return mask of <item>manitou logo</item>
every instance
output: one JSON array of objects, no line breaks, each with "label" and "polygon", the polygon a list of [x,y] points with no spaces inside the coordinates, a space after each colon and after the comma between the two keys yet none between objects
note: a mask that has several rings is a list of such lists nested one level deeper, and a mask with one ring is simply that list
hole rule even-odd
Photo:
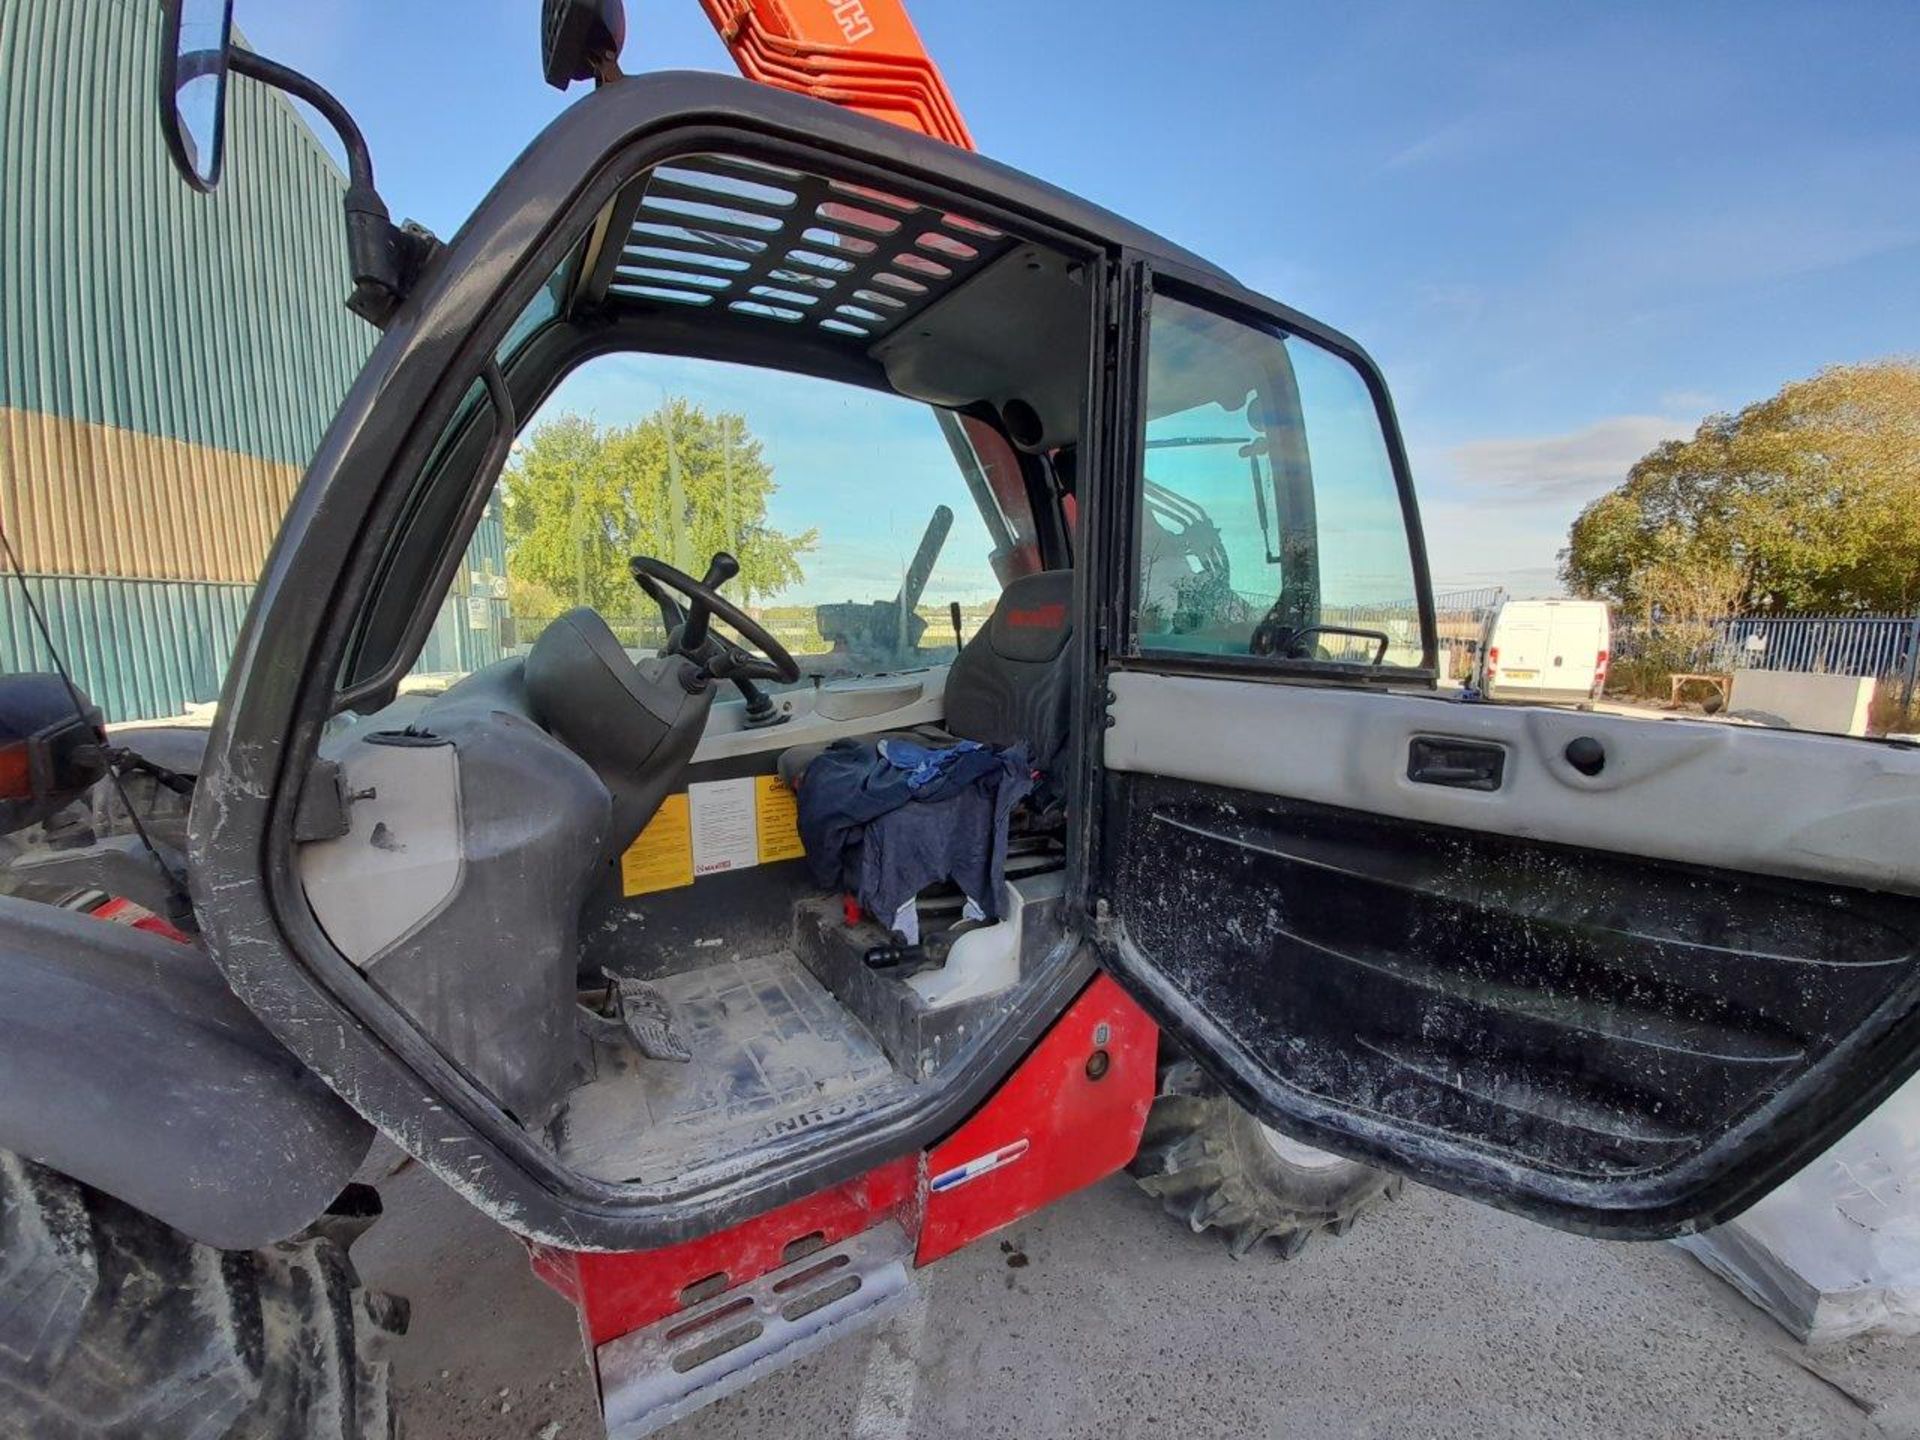
[{"label": "manitou logo", "polygon": [[846,40],[851,44],[865,39],[874,34],[874,27],[864,8],[863,0],[829,0],[831,10]]}]

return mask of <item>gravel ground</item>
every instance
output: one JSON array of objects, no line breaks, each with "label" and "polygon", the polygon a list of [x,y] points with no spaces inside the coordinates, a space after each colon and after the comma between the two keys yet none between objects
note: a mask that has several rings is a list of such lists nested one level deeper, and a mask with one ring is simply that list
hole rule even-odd
[{"label": "gravel ground", "polygon": [[[952,1437],[1390,1437],[1920,1437],[1920,1341],[1871,1341],[1808,1352],[1674,1247],[1580,1240],[1431,1191],[1415,1190],[1338,1241],[1319,1240],[1294,1262],[1233,1262],[1211,1236],[1186,1234],[1128,1181],[1117,1177],[920,1273],[922,1300],[885,1324],[845,1340],[664,1432],[672,1440]],[[411,1296],[415,1323],[396,1360],[410,1440],[588,1440],[601,1434],[571,1308],[532,1279],[519,1246],[415,1165],[384,1186],[389,1213],[354,1249],[368,1282]]]}]

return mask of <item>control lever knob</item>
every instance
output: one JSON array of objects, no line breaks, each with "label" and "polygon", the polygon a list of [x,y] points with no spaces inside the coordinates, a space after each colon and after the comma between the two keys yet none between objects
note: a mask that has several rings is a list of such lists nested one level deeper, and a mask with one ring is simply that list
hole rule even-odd
[{"label": "control lever knob", "polygon": [[719,588],[739,574],[740,564],[736,557],[727,551],[718,551],[713,556],[703,580],[704,584],[710,588]]},{"label": "control lever knob", "polygon": [[1605,748],[1599,740],[1591,736],[1580,736],[1568,742],[1563,753],[1569,765],[1581,774],[1591,777],[1599,774],[1605,766],[1606,760]]}]

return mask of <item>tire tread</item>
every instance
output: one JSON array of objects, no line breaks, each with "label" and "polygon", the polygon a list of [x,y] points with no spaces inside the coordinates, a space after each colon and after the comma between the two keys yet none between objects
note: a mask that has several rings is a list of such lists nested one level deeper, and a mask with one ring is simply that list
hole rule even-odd
[{"label": "tire tread", "polygon": [[1246,1127],[1258,1124],[1210,1081],[1192,1059],[1177,1056],[1161,1065],[1157,1094],[1130,1172],[1145,1191],[1159,1200],[1166,1211],[1196,1233],[1218,1229],[1235,1259],[1248,1257],[1269,1240],[1280,1259],[1294,1259],[1316,1234],[1344,1235],[1360,1217],[1401,1193],[1402,1180],[1355,1162],[1348,1164],[1332,1194],[1293,1193],[1273,1182],[1282,1167],[1270,1162],[1270,1175],[1259,1174],[1245,1160]]},{"label": "tire tread", "polygon": [[0,1440],[395,1440],[398,1430],[384,1341],[405,1327],[405,1302],[365,1292],[344,1248],[326,1234],[316,1232],[253,1252],[221,1251],[192,1241],[152,1217],[20,1157],[0,1151]]}]

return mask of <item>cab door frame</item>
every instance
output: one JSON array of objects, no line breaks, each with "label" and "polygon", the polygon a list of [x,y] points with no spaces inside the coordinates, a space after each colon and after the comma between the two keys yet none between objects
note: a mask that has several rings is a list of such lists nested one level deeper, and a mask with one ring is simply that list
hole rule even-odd
[{"label": "cab door frame", "polygon": [[[1165,259],[1123,251],[1109,289],[1107,396],[1095,398],[1104,416],[1099,437],[1106,451],[1094,470],[1102,477],[1083,525],[1096,541],[1085,566],[1093,592],[1096,638],[1104,644],[1101,661],[1180,674],[1190,669],[1264,681],[1303,678],[1430,688],[1438,679],[1436,626],[1427,553],[1411,469],[1385,376],[1371,356],[1352,338],[1296,310],[1247,289]],[[1164,652],[1145,662],[1132,653],[1131,581],[1139,560],[1139,535],[1131,502],[1134,476],[1141,472],[1146,422],[1145,399],[1147,319],[1156,293],[1187,301],[1232,320],[1298,335],[1351,364],[1365,383],[1378,413],[1404,521],[1423,650],[1419,666],[1332,666],[1325,662],[1210,656],[1190,662]]]},{"label": "cab door frame", "polygon": [[[965,203],[969,213],[1086,261],[1095,282],[1101,258],[1136,230],[1118,218],[982,158],[828,104],[723,77],[687,72],[631,77],[596,90],[556,118],[513,165],[436,260],[396,316],[328,429],[275,542],[229,671],[192,818],[193,893],[214,960],[241,1001],[345,1100],[488,1214],[525,1236],[561,1245],[634,1250],[687,1240],[854,1175],[946,1135],[1006,1077],[1096,971],[1090,953],[1075,953],[984,1042],[976,1063],[873,1123],[813,1129],[770,1146],[762,1164],[715,1177],[616,1184],[568,1170],[339,953],[312,913],[294,863],[296,820],[338,692],[349,637],[380,576],[387,539],[411,512],[414,480],[488,356],[620,189],[649,165],[720,148],[778,165],[829,164],[836,176],[883,190],[899,185]],[[406,582],[417,596],[432,585],[425,570]]]},{"label": "cab door frame", "polygon": [[[1081,831],[1076,854],[1084,922],[1109,970],[1240,1105],[1296,1138],[1564,1228],[1622,1239],[1682,1234],[1736,1214],[1860,1119],[1920,1065],[1920,865],[1886,858],[1881,840],[1920,816],[1920,757],[1864,741],[1448,701],[1434,692],[1434,611],[1404,450],[1378,368],[1346,337],[1237,288],[1132,255],[1111,289],[1099,459],[1084,497]],[[1136,493],[1143,474],[1147,316],[1156,292],[1325,346],[1356,367],[1372,391],[1403,507],[1419,597],[1425,664],[1391,673],[1249,656],[1143,654],[1135,637]],[[1504,794],[1474,794],[1457,759],[1417,775],[1418,741],[1425,735],[1505,757]],[[1830,849],[1798,855],[1765,806],[1811,802]],[[1570,741],[1592,732],[1615,767],[1603,779],[1575,772]],[[1153,709],[1154,752],[1206,751],[1162,769],[1127,744]],[[1225,941],[1207,906],[1265,935]],[[1700,817],[1662,810],[1662,791],[1699,802]],[[1169,854],[1158,896],[1139,884]],[[1690,854],[1716,817],[1732,824]],[[1282,748],[1320,767],[1307,780]],[[1372,999],[1394,1009],[1370,1031]],[[1674,833],[1646,833],[1657,815]]]}]

